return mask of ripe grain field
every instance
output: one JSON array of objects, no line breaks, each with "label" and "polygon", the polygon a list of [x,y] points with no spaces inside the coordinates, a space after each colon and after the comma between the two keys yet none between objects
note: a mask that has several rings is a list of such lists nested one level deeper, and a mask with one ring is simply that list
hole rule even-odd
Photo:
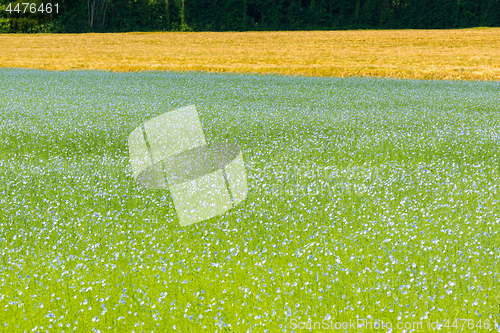
[{"label": "ripe grain field", "polygon": [[[500,265],[500,152],[500,82],[434,81],[390,79],[297,77],[276,75],[160,72],[118,73],[99,71],[57,71],[0,69],[0,330],[7,332],[299,332],[308,320],[336,330],[338,323],[361,320],[365,323],[391,323],[394,333],[398,324],[409,325],[416,331],[432,331],[431,324],[445,332],[482,332],[498,318]],[[180,227],[167,190],[142,190],[135,187],[128,158],[127,136],[136,126],[157,115],[190,104],[197,104],[208,141],[230,141],[238,143],[244,155],[248,174],[249,196],[243,203],[221,216],[187,227]],[[349,331],[372,332],[364,326]]]},{"label": "ripe grain field", "polygon": [[172,71],[198,71],[244,73],[270,73],[296,75],[350,77],[355,76],[424,79],[500,80],[500,28],[454,30],[400,30],[378,31],[324,31],[302,32],[216,32],[181,33],[174,32],[103,34],[30,34],[0,35],[0,67],[13,67],[55,70],[84,69],[99,69],[117,71],[167,70]]}]

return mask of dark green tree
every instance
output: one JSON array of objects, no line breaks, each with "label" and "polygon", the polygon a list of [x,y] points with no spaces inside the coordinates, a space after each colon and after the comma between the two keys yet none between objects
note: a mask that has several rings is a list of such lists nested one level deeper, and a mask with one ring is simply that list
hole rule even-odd
[{"label": "dark green tree", "polygon": [[[0,32],[78,32],[101,31],[117,32],[128,31],[156,31],[167,30],[190,31],[298,30],[325,29],[439,29],[462,28],[478,26],[500,27],[500,0],[86,0],[44,0],[44,3],[58,4],[60,12],[45,13],[35,12],[31,13],[7,12],[7,6],[14,7],[23,1],[0,0]],[[41,4],[43,0],[33,0],[32,3]]]}]

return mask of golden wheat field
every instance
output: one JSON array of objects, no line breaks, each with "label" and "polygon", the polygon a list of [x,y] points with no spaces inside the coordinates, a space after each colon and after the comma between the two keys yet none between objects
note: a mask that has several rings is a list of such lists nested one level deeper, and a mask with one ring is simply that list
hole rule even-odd
[{"label": "golden wheat field", "polygon": [[442,30],[330,31],[292,32],[181,32],[78,34],[0,34],[0,67],[15,67],[53,70],[96,69],[116,71],[131,71],[154,70],[253,73],[275,73],[293,75],[328,76],[346,77],[351,76],[384,77],[423,79],[500,80],[500,28],[478,28],[474,29]]}]

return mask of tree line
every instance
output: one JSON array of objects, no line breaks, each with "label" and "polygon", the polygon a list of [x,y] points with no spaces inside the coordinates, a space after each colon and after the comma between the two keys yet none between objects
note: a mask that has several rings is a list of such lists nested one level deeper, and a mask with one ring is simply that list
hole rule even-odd
[{"label": "tree line", "polygon": [[[500,0],[58,0],[20,0],[16,1],[0,0],[0,32],[11,33],[61,32],[66,33],[97,32],[160,31],[245,31],[380,29],[446,29],[484,26],[489,27],[500,27]],[[25,1],[30,1],[28,8]]]}]

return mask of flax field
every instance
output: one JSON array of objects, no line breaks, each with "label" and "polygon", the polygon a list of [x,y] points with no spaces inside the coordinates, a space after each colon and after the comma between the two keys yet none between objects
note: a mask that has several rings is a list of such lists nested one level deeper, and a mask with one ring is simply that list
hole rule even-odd
[{"label": "flax field", "polygon": [[[369,324],[385,322],[385,332],[439,331],[446,332],[498,332],[500,296],[500,82],[491,81],[436,81],[364,78],[328,78],[249,74],[150,72],[118,73],[103,71],[53,71],[3,68],[0,73],[0,332],[299,332],[311,327],[319,331],[373,332]],[[197,106],[207,141],[227,141],[239,144],[246,164],[249,192],[247,199],[223,215],[186,227],[179,226],[169,190],[143,190],[135,187],[128,158],[127,136],[135,127],[156,116],[192,103]],[[337,324],[352,321],[362,323],[354,329],[338,329]]]}]

